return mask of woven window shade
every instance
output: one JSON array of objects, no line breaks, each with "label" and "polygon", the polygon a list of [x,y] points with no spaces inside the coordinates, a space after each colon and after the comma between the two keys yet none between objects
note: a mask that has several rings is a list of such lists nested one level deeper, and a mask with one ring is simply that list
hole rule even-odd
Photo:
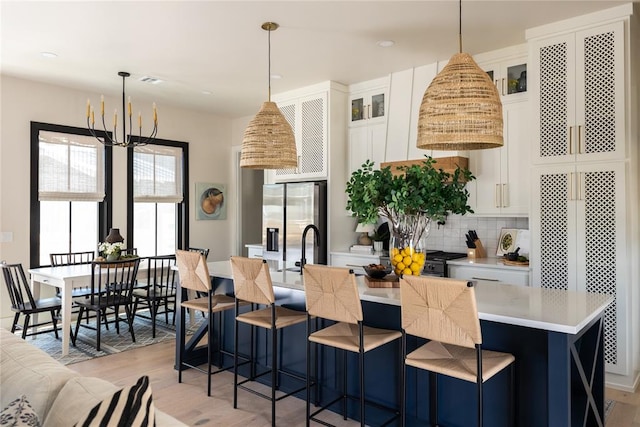
[{"label": "woven window shade", "polygon": [[264,102],[260,110],[251,121],[245,131],[242,146],[240,164],[242,168],[263,169],[274,169],[293,168],[297,167],[297,153],[295,139],[292,129],[274,102]]},{"label": "woven window shade", "polygon": [[433,80],[425,92],[419,112],[417,147],[423,149],[448,150],[468,150],[494,148],[503,146],[503,122],[502,105],[496,88],[486,72],[481,69],[468,53],[456,53],[447,65]]}]

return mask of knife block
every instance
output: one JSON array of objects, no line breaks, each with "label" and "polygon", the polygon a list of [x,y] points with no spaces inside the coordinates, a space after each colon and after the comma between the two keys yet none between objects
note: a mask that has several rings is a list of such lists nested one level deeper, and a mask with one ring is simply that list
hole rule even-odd
[{"label": "knife block", "polygon": [[486,251],[483,246],[480,240],[481,239],[476,239],[475,241],[474,239],[475,248],[468,248],[467,251],[467,257],[470,258],[476,259],[477,258],[486,258]]}]

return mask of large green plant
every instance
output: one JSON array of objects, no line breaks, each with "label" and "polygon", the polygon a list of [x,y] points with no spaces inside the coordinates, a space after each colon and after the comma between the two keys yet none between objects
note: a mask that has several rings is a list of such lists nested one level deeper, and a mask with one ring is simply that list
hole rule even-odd
[{"label": "large green plant", "polygon": [[393,176],[390,166],[379,170],[373,170],[374,163],[368,160],[357,170],[353,172],[346,186],[348,200],[346,208],[363,223],[376,223],[378,216],[395,218],[399,215],[425,215],[433,220],[439,221],[444,220],[449,213],[462,214],[473,211],[467,203],[469,194],[465,187],[466,183],[474,178],[469,170],[457,168],[452,174],[434,167],[435,160],[426,155],[422,165],[416,165],[397,167],[405,173]]}]

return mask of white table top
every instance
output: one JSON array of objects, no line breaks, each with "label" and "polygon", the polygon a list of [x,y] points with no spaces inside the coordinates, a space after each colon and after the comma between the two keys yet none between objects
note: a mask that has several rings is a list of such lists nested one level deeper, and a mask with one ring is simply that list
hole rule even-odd
[{"label": "white table top", "polygon": [[[578,292],[500,284],[482,283],[476,285],[476,295],[479,315],[480,319],[502,323],[564,333],[575,334],[599,315],[613,300],[612,295]],[[365,301],[400,306],[400,290],[396,288],[369,288],[362,276],[357,278],[361,300]],[[270,271],[273,286],[299,290],[304,290],[302,276],[298,273],[287,271],[278,272]],[[228,279],[232,279],[232,273],[229,261],[208,262],[211,276]]]}]

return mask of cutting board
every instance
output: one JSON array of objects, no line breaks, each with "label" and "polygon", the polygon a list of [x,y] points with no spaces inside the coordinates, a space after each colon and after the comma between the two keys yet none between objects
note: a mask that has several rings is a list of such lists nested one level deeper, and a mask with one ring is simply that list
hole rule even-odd
[{"label": "cutting board", "polygon": [[399,288],[399,277],[393,274],[384,277],[380,279],[376,279],[365,275],[365,281],[368,287],[373,288]]}]

